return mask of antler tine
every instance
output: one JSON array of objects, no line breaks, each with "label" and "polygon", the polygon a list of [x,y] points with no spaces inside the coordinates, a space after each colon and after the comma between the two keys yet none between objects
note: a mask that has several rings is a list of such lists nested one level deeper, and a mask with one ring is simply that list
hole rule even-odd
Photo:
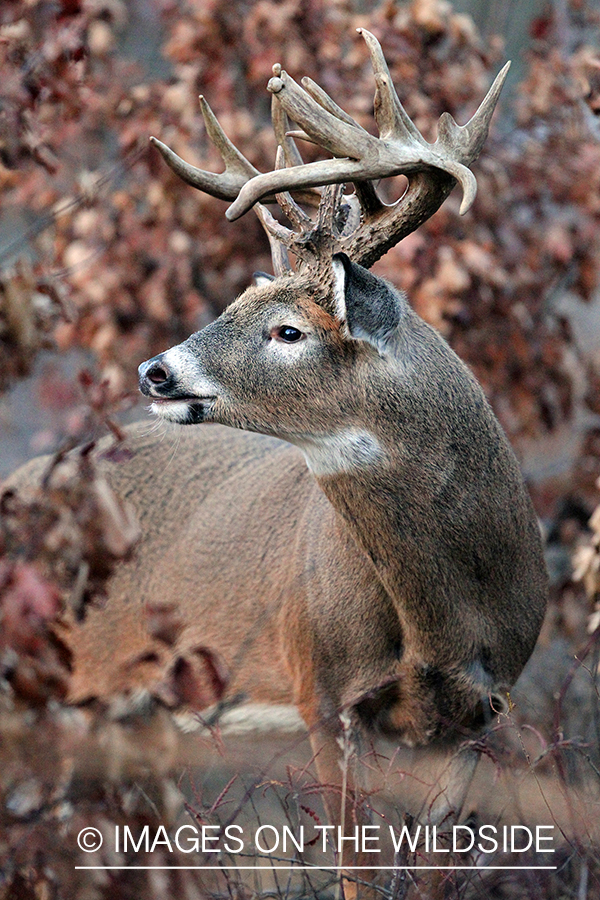
[{"label": "antler tine", "polygon": [[379,197],[372,182],[368,181],[356,181],[354,184],[355,192],[361,208],[365,217],[370,217],[382,210],[386,206]]},{"label": "antler tine", "polygon": [[[272,95],[271,116],[273,129],[277,144],[283,151],[286,167],[300,166],[304,165],[302,157],[293,139],[294,134],[290,129],[289,119],[281,104],[277,102],[276,95]],[[298,200],[308,206],[318,208],[321,196],[320,189],[310,188],[297,193]],[[274,64],[273,69],[274,76],[279,76],[281,72],[281,64]],[[283,165],[276,164],[276,168],[283,168]]]},{"label": "antler tine", "polygon": [[[355,232],[359,228],[361,221],[361,215],[364,215],[365,209],[359,196],[358,191],[354,194],[346,195],[342,193],[339,199],[339,207],[336,213],[336,227],[339,234],[340,238],[344,238]],[[382,208],[383,205],[375,193],[375,197]]]},{"label": "antler tine", "polygon": [[188,184],[222,200],[235,200],[242,186],[251,179],[260,174],[256,168],[241,154],[225,134],[218,121],[204,97],[201,94],[199,98],[206,129],[210,139],[219,151],[225,165],[225,173],[215,174],[201,169],[187,163],[166,145],[152,136],[149,140],[159,151],[171,169]]},{"label": "antler tine", "polygon": [[302,86],[309,95],[324,109],[343,122],[366,133],[368,133],[354,119],[333,101],[325,91],[315,82],[310,77],[306,76],[301,79]]},{"label": "antler tine", "polygon": [[[357,158],[367,153],[372,137],[346,114],[341,118],[333,111],[340,108],[319,88],[320,97],[318,101],[299,85],[285,70],[281,70],[279,75],[271,78],[267,87],[293,121],[297,122],[311,139],[337,157],[348,157]],[[323,100],[327,96],[327,104],[323,106]]]},{"label": "antler tine", "polygon": [[[301,78],[301,83],[306,92],[325,110],[341,121],[363,131],[366,131],[355,120],[333,101],[325,91],[315,82],[307,76]],[[305,131],[299,130],[288,131],[288,136],[298,138],[315,144],[319,143],[317,138],[312,136]],[[280,66],[277,75],[281,75]],[[274,102],[278,95],[274,94]]]},{"label": "antler tine", "polygon": [[[294,200],[289,192],[276,193],[276,200],[282,211],[287,217],[293,226],[300,231],[306,231],[314,226],[311,219]],[[284,148],[280,145],[277,150],[275,169],[279,170],[285,167],[286,163]]]},{"label": "antler tine", "polygon": [[234,145],[226,135],[204,96],[199,94],[200,106],[208,136],[218,150],[225,164],[227,171],[247,175],[251,172],[258,172],[255,168]]},{"label": "antler tine", "polygon": [[269,242],[275,276],[289,274],[292,270],[287,247],[293,240],[295,233],[279,224],[264,205],[258,203],[253,207],[267,235]]},{"label": "antler tine", "polygon": [[336,224],[336,220],[339,215],[343,196],[343,192],[344,184],[330,184],[324,189],[323,194],[322,201],[319,207],[315,231],[321,236],[325,236],[325,239],[331,246],[335,240]]},{"label": "antler tine", "polygon": [[509,60],[500,71],[496,77],[484,99],[470,120],[463,126],[458,125],[452,116],[447,112],[442,114],[438,123],[438,138],[434,146],[441,146],[447,152],[458,152],[459,148],[465,162],[469,165],[479,154],[487,137],[492,116],[511,65]]},{"label": "antler tine", "polygon": [[[290,127],[288,117],[282,105],[278,102],[275,94],[273,93],[271,103],[271,115],[272,125],[276,140],[278,146],[282,148],[285,160],[285,165],[289,167],[303,165],[303,159],[292,137],[289,132]],[[279,77],[281,72],[281,65],[276,63],[273,67],[273,73],[274,77]]]},{"label": "antler tine", "polygon": [[365,40],[370,56],[376,84],[376,91],[374,103],[374,116],[382,139],[392,138],[400,139],[408,137],[424,146],[428,145],[406,112],[396,92],[380,43],[372,33],[363,28],[358,28],[357,31]]},{"label": "antler tine", "polygon": [[[355,197],[350,196],[345,198],[348,214],[343,231],[356,229],[360,221],[360,211],[355,207],[356,203],[365,215],[371,214],[382,208],[384,204],[379,199],[374,188],[370,182],[355,181]],[[355,120],[333,101],[321,87],[306,75],[301,79],[301,83],[304,88],[317,103],[341,121],[361,130],[366,131]],[[317,142],[305,132],[300,131],[294,131],[289,134],[317,144]],[[340,193],[337,199],[338,208],[342,206],[342,194]]]},{"label": "antler tine", "polygon": [[365,173],[365,168],[361,160],[335,159],[305,164],[301,167],[292,167],[258,176],[245,184],[240,191],[237,198],[226,211],[226,217],[231,221],[237,219],[250,209],[256,202],[268,195],[286,190],[295,192],[305,188],[345,182],[353,182],[359,179],[384,177],[376,172],[373,174]]}]

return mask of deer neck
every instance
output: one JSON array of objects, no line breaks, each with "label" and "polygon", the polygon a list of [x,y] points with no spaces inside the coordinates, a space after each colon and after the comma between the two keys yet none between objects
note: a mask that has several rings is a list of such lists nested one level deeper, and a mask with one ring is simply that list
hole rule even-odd
[{"label": "deer neck", "polygon": [[406,535],[399,525],[401,520],[402,494],[397,481],[393,476],[393,472],[378,469],[366,478],[363,472],[359,478],[350,473],[319,475],[317,481],[330,502],[360,545],[371,559],[385,587],[392,596],[397,596],[402,580],[400,571],[402,558],[406,558]]},{"label": "deer neck", "polygon": [[[356,431],[349,435],[345,435],[341,452],[339,436],[334,443],[338,463],[342,457],[343,468],[334,471],[333,455],[322,448],[320,453],[304,451],[309,465],[320,487],[357,542],[369,556],[384,587],[398,608],[429,606],[432,602],[431,593],[427,588],[432,568],[440,564],[440,549],[444,543],[444,516],[438,514],[440,505],[446,508],[452,486],[453,459],[443,450],[443,440],[432,439],[432,447],[422,445],[412,452],[407,452],[405,443],[379,439],[369,432]],[[430,610],[432,616],[437,617],[438,610]]]},{"label": "deer neck", "polygon": [[401,482],[395,461],[391,460],[381,441],[371,431],[355,428],[303,443],[302,448],[310,471],[334,508],[371,559],[387,584],[393,577],[396,557],[402,542],[397,526],[402,498]]}]

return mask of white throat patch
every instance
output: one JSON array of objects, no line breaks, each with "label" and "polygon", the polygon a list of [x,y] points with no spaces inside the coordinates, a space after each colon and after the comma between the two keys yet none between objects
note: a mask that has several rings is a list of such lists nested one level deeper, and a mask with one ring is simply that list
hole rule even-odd
[{"label": "white throat patch", "polygon": [[329,476],[344,473],[349,473],[372,466],[385,459],[385,451],[375,436],[368,431],[357,429],[346,429],[335,433],[303,438],[297,444],[304,454],[309,469],[314,476]]}]

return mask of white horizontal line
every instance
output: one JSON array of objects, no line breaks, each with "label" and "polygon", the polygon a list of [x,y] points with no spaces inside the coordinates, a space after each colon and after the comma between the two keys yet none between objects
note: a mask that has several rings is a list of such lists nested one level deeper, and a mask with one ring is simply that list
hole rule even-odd
[{"label": "white horizontal line", "polygon": [[170,866],[75,866],[76,870],[90,869],[103,870],[125,869],[138,870],[179,870],[202,870],[227,871],[265,869],[266,871],[277,870],[304,870],[308,871],[321,870],[333,871],[388,870],[410,871],[417,870],[469,870],[482,872],[492,870],[521,870],[525,871],[538,870],[556,870],[558,866],[415,866],[338,866],[266,865],[240,866],[184,866],[180,865]]}]

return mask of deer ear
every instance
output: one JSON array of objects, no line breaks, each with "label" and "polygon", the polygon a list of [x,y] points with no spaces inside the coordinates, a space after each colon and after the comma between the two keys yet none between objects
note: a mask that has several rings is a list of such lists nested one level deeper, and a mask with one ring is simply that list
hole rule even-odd
[{"label": "deer ear", "polygon": [[262,271],[257,271],[253,273],[253,282],[254,286],[261,287],[266,285],[270,283],[275,280],[275,276],[269,274]]},{"label": "deer ear", "polygon": [[369,342],[381,353],[385,353],[402,317],[408,309],[406,298],[382,280],[375,276],[366,269],[354,263],[343,253],[338,253],[333,256],[334,298],[337,317],[346,324],[351,337]]}]

